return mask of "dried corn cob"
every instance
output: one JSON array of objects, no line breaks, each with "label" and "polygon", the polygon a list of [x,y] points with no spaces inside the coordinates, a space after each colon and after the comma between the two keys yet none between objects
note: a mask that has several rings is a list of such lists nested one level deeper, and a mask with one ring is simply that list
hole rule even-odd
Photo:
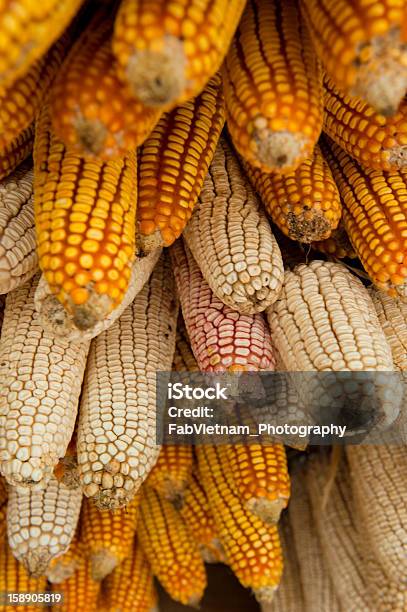
[{"label": "dried corn cob", "polygon": [[276,300],[281,289],[283,274],[283,266],[281,254],[268,222],[251,187],[238,162],[225,140],[221,140],[218,145],[197,205],[183,235],[205,279],[216,296],[232,308],[244,314],[251,314],[262,311]]},{"label": "dried corn cob", "polygon": [[188,221],[196,203],[215,150],[224,122],[224,102],[220,75],[216,74],[197,98],[163,115],[141,149],[138,171],[139,176],[137,214],[139,236],[138,245],[143,253],[147,253],[159,246],[169,246],[180,236]]},{"label": "dried corn cob", "polygon": [[[5,537],[0,543],[0,592],[5,593],[33,593],[44,592],[46,589],[46,579],[44,575],[38,578],[31,577],[22,564],[17,561],[12,552]],[[38,611],[38,604],[25,604],[23,605],[13,605],[13,610],[20,612],[34,612]],[[0,608],[0,612],[9,612],[10,606],[2,601]]]},{"label": "dried corn cob", "polygon": [[35,184],[35,217],[40,265],[51,290],[73,316],[76,325],[82,329],[91,327],[119,305],[127,289],[131,273],[131,263],[134,257],[135,241],[135,220],[137,191],[136,176],[136,152],[131,152],[127,157],[116,161],[86,160],[67,150],[51,131],[48,105],[44,104],[37,123],[34,156]]},{"label": "dried corn cob", "polygon": [[2,327],[4,314],[5,304],[6,296],[4,295],[0,295],[0,332]]},{"label": "dried corn cob", "polygon": [[240,498],[235,493],[233,480],[229,470],[225,470],[219,455],[219,448],[215,446],[202,445],[197,448],[200,476],[201,481],[207,494],[220,541],[224,548],[228,563],[243,586],[253,589],[257,599],[261,602],[270,602],[281,578],[283,562],[277,527],[273,525],[266,525],[257,517],[246,510]]},{"label": "dried corn cob", "polygon": [[[89,357],[82,396],[78,435],[78,455],[79,469],[85,495],[92,497],[101,508],[116,508],[130,500],[157,460],[159,447],[156,443],[156,371],[170,371],[175,345],[175,334],[178,309],[173,278],[168,257],[162,256],[148,282],[133,302],[111,328],[93,340]],[[107,380],[112,382],[106,387]]]},{"label": "dried corn cob", "polygon": [[402,170],[390,173],[364,168],[351,158],[335,143],[331,142],[329,147],[324,146],[324,154],[329,163],[343,200],[343,222],[352,244],[366,271],[378,288],[383,290],[393,297],[400,296],[407,300],[407,171]]},{"label": "dried corn cob", "polygon": [[186,101],[199,94],[213,75],[219,69],[238,23],[245,4],[244,0],[202,0],[193,0],[187,3],[177,1],[169,4],[164,0],[122,0],[116,20],[113,41],[113,51],[119,64],[119,76],[130,85],[133,94],[148,106],[171,108]]},{"label": "dried corn cob", "polygon": [[267,523],[277,523],[281,512],[287,505],[290,493],[290,485],[285,450],[283,444],[237,444],[235,445],[221,445],[218,450],[218,455],[224,469],[230,469],[237,493],[244,503],[246,508]]},{"label": "dried corn cob", "polygon": [[215,522],[211,513],[208,500],[204,489],[197,473],[196,468],[191,475],[188,483],[180,513],[194,539],[197,543],[203,559],[206,563],[217,562],[226,562],[226,558],[216,530]]},{"label": "dried corn cob", "polygon": [[401,300],[393,299],[371,286],[369,293],[375,307],[379,321],[391,349],[394,363],[396,368],[404,372],[407,371],[407,304],[402,302]]},{"label": "dried corn cob", "polygon": [[2,151],[0,153],[0,180],[2,180],[14,171],[18,165],[26,159],[31,153],[33,148],[34,130],[34,125],[31,125],[18,136],[17,136],[15,140]]},{"label": "dried corn cob", "polygon": [[36,251],[36,240],[34,222],[33,197],[33,173],[31,163],[26,162],[19,167],[7,178],[0,183],[0,293],[6,293],[25,282],[34,275],[38,268],[38,259]]},{"label": "dried corn cob", "polygon": [[127,85],[122,84],[116,74],[116,67],[111,49],[111,20],[97,13],[95,18],[88,26],[74,46],[63,65],[54,84],[50,103],[53,127],[58,137],[70,148],[81,154],[95,155],[99,158],[106,159],[124,156],[129,150],[134,149],[144,141],[159,118],[159,111],[145,106],[133,97]]},{"label": "dried corn cob", "polygon": [[356,258],[356,254],[351,244],[343,224],[340,222],[339,226],[331,233],[330,237],[322,241],[311,242],[312,248],[321,252],[331,257],[339,259],[346,258]]},{"label": "dried corn cob", "polygon": [[334,229],[338,226],[341,215],[341,205],[339,193],[328,165],[325,161],[318,144],[309,158],[302,162],[298,168],[293,172],[284,176],[276,174],[267,174],[245,163],[245,169],[254,187],[259,194],[269,215],[282,232],[292,240],[307,243],[328,238]]},{"label": "dried corn cob", "polygon": [[140,521],[138,527],[138,534],[140,543],[154,574],[171,597],[182,604],[196,606],[201,600],[206,584],[206,576],[204,564],[197,545],[187,527],[176,510],[171,503],[160,497],[150,486],[144,486],[142,501],[140,507]]},{"label": "dried corn cob", "polygon": [[177,323],[176,340],[172,370],[178,372],[198,372],[199,370],[196,360],[193,354],[183,318],[180,312]]},{"label": "dried corn cob", "polygon": [[38,314],[38,321],[45,330],[52,332],[55,336],[62,337],[70,341],[81,342],[89,341],[110,327],[131,303],[144,286],[151,274],[153,269],[157,262],[161,253],[161,249],[157,249],[143,258],[136,258],[132,265],[130,278],[128,287],[122,301],[118,307],[101,321],[96,321],[94,325],[85,330],[80,329],[76,324],[74,316],[68,313],[63,306],[52,293],[44,276],[42,275],[35,293],[35,307]]},{"label": "dried corn cob", "polygon": [[140,503],[140,496],[136,495],[127,506],[113,511],[100,511],[91,500],[84,498],[81,522],[81,539],[85,547],[87,556],[91,559],[92,576],[94,580],[101,580],[105,577],[121,562],[129,555],[132,547],[133,539],[136,530]]},{"label": "dried corn cob", "polygon": [[78,488],[70,490],[52,477],[46,487],[42,490],[33,491],[26,487],[10,487],[7,511],[7,528],[9,544],[15,556],[33,576],[39,576],[45,572],[51,559],[61,555],[69,546],[74,535],[79,517],[82,499],[82,491]]},{"label": "dried corn cob", "polygon": [[407,30],[405,25],[407,16],[404,2],[396,0],[383,0],[379,3],[362,0],[344,0],[340,5],[334,0],[300,0],[302,12],[308,27],[316,50],[328,73],[340,88],[366,101],[379,112],[389,116],[395,112],[407,88]]},{"label": "dried corn cob", "polygon": [[379,562],[390,581],[405,584],[407,569],[406,543],[407,539],[407,503],[406,488],[399,486],[405,475],[405,468],[407,460],[407,446],[397,446],[351,445],[345,449],[350,466],[352,489],[355,501],[355,511],[354,518],[357,518],[366,552],[371,555]]},{"label": "dried corn cob", "polygon": [[85,554],[84,546],[80,538],[79,527],[78,527],[68,549],[61,555],[51,560],[47,569],[46,574],[48,581],[54,584],[58,584],[70,578],[80,566]]},{"label": "dried corn cob", "polygon": [[80,481],[78,472],[77,451],[77,440],[76,431],[74,431],[66,451],[65,456],[61,458],[54,470],[54,477],[68,489],[74,489],[80,487]]},{"label": "dried corn cob", "polygon": [[165,445],[162,446],[156,463],[148,475],[147,483],[152,488],[161,496],[178,505],[182,505],[184,495],[193,464],[193,455],[192,446],[182,445]]},{"label": "dried corn cob", "polygon": [[106,578],[102,585],[103,599],[103,603],[109,611],[131,612],[135,611],[140,612],[154,612],[157,601],[157,594],[155,590],[153,575],[149,564],[142,549],[137,540],[136,540],[133,546],[131,554]]},{"label": "dried corn cob", "polygon": [[299,19],[296,0],[248,0],[243,16],[225,60],[222,73],[225,93],[227,125],[235,146],[241,155],[254,166],[265,171],[291,172],[311,154],[321,132],[323,117],[322,88],[322,70],[314,52],[308,32]]},{"label": "dried corn cob", "polygon": [[193,351],[199,367],[203,371],[209,371],[273,369],[274,361],[270,336],[264,320],[261,314],[249,315],[242,315],[225,305],[213,294],[203,277],[187,246],[180,239],[171,248],[171,256],[184,318]]},{"label": "dried corn cob", "polygon": [[7,490],[6,481],[0,475],[0,543],[1,543],[6,532],[6,524],[7,526],[6,520],[7,506],[8,494]]},{"label": "dried corn cob", "polygon": [[51,608],[56,612],[95,612],[99,609],[98,602],[98,597],[100,589],[100,582],[93,579],[91,569],[91,561],[85,557],[82,557],[79,567],[69,578],[60,583],[52,584],[52,592],[57,593],[61,593],[63,597],[62,604],[57,604]]}]

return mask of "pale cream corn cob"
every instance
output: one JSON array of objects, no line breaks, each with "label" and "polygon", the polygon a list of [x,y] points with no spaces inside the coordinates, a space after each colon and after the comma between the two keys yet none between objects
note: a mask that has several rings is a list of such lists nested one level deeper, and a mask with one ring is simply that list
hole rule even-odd
[{"label": "pale cream corn cob", "polygon": [[34,275],[38,268],[38,258],[36,250],[36,244],[33,203],[33,171],[31,162],[26,162],[21,165],[10,175],[0,183],[0,293],[6,293],[25,282]]},{"label": "pale cream corn cob", "polygon": [[76,571],[68,578],[62,582],[51,585],[51,592],[62,594],[62,604],[55,604],[51,609],[55,612],[97,612],[99,608],[98,598],[100,590],[101,582],[93,579],[91,573],[91,563],[88,558],[82,557],[80,564]]},{"label": "pale cream corn cob", "polygon": [[149,280],[133,302],[111,328],[99,335],[92,341],[81,399],[78,433],[78,459],[80,475],[85,495],[94,499],[99,507],[112,509],[126,504],[133,496],[157,460],[159,447],[156,443],[156,373],[160,371],[170,371],[174,352],[178,303],[168,255],[162,255]]},{"label": "pale cream corn cob", "polygon": [[58,584],[71,577],[79,567],[85,555],[85,548],[81,539],[80,538],[80,524],[79,524],[68,548],[63,554],[51,560],[46,570],[46,575],[49,582],[53,584]]},{"label": "pale cream corn cob", "polygon": [[407,373],[407,303],[403,302],[399,299],[392,298],[374,287],[369,287],[369,293],[377,313],[380,324],[384,332],[391,349],[394,363],[397,369]]},{"label": "pale cream corn cob", "polygon": [[9,544],[16,558],[21,561],[32,576],[39,576],[44,574],[51,560],[65,552],[73,539],[77,525],[82,501],[82,493],[81,488],[69,489],[52,477],[43,490],[31,490],[26,487],[10,487],[7,511],[7,530]]},{"label": "pale cream corn cob", "polygon": [[281,289],[283,276],[283,265],[280,250],[271,230],[268,220],[246,176],[233,152],[225,140],[221,138],[192,216],[183,233],[184,238],[206,281],[216,296],[232,308],[244,314],[252,314],[262,311],[276,300]]},{"label": "pale cream corn cob", "polygon": [[176,337],[175,352],[174,351],[173,365],[172,370],[179,372],[198,372],[199,368],[191,348],[190,343],[186,329],[184,320],[180,311],[177,323]]},{"label": "pale cream corn cob", "polygon": [[151,470],[147,478],[147,484],[151,487],[161,496],[170,501],[177,506],[182,506],[184,494],[188,486],[188,482],[193,468],[193,450],[192,445],[168,444],[162,446],[155,465]]},{"label": "pale cream corn cob", "polygon": [[36,321],[34,297],[39,278],[39,274],[7,295],[0,347],[0,379],[2,383],[0,394],[0,470],[11,485],[31,486],[35,484],[46,485],[59,458],[64,456],[74,428],[89,343],[75,344],[44,331]]},{"label": "pale cream corn cob", "polygon": [[69,313],[52,293],[44,275],[41,276],[34,298],[35,306],[38,316],[38,321],[45,330],[52,332],[55,336],[62,337],[68,340],[78,342],[87,342],[106,330],[117,320],[141,290],[147,281],[161,254],[161,249],[158,249],[141,258],[136,258],[132,265],[129,285],[120,305],[102,320],[97,322],[91,327],[85,330],[80,329],[76,324],[74,316]]},{"label": "pale cream corn cob", "polygon": [[18,166],[21,163],[30,155],[33,149],[34,133],[34,124],[32,124],[18,136],[13,140],[11,144],[6,147],[0,153],[0,180],[2,180],[14,171]]}]

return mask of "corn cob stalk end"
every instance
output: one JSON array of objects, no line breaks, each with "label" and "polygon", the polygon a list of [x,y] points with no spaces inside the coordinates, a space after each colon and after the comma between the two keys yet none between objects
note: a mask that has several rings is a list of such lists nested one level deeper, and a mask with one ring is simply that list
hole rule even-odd
[{"label": "corn cob stalk end", "polygon": [[278,498],[274,500],[270,500],[266,498],[254,498],[247,501],[246,506],[248,510],[260,518],[266,523],[272,524],[276,524],[279,520],[282,511],[287,505],[287,499]]},{"label": "corn cob stalk end", "polygon": [[255,129],[253,133],[253,140],[256,146],[256,156],[262,166],[275,169],[283,172],[292,170],[296,166],[303,155],[303,151],[307,145],[307,141],[299,135],[288,131],[280,131],[276,132],[270,131],[266,126],[260,127],[263,118],[259,117],[257,121],[257,127],[255,122]]},{"label": "corn cob stalk end", "polygon": [[261,588],[256,589],[253,591],[256,599],[261,605],[266,605],[271,603],[275,594],[277,587],[266,586]]},{"label": "corn cob stalk end", "polygon": [[112,554],[109,550],[104,549],[97,552],[92,555],[91,564],[91,571],[92,579],[96,581],[101,581],[113,571],[118,564],[118,560],[116,556]]}]

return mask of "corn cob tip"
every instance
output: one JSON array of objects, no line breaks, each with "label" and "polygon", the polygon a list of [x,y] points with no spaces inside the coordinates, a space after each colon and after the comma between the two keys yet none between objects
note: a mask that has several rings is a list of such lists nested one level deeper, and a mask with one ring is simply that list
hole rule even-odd
[{"label": "corn cob tip", "polygon": [[33,578],[37,578],[44,574],[52,557],[50,553],[49,548],[44,546],[42,547],[40,547],[33,549],[27,551],[27,552],[21,560],[24,566],[28,572]]},{"label": "corn cob tip", "polygon": [[304,148],[307,143],[305,139],[299,135],[285,130],[276,132],[272,132],[267,128],[256,127],[253,133],[253,139],[256,145],[257,151],[257,157],[262,164],[270,168],[277,168],[283,172],[286,170],[290,171],[296,166]]},{"label": "corn cob tip", "polygon": [[52,332],[55,336],[64,337],[70,333],[71,329],[70,318],[68,313],[63,306],[54,295],[50,294],[43,296],[45,297],[40,296],[38,300],[36,291],[36,310],[38,314],[38,321],[43,328]]},{"label": "corn cob tip", "polygon": [[81,486],[78,470],[78,466],[76,456],[67,456],[60,461],[54,470],[54,475],[66,488],[71,490],[77,488]]},{"label": "corn cob tip", "polygon": [[160,229],[156,229],[153,234],[138,234],[136,242],[137,253],[137,257],[141,258],[146,256],[156,250],[165,246],[164,243],[162,234]]},{"label": "corn cob tip", "polygon": [[280,499],[270,500],[266,498],[260,498],[256,497],[248,500],[246,504],[248,510],[263,520],[266,524],[277,524],[279,520],[282,511],[287,505],[287,499]]},{"label": "corn cob tip", "polygon": [[389,154],[389,163],[394,165],[398,168],[404,168],[407,164],[407,145],[403,145],[397,146],[388,150]]},{"label": "corn cob tip", "polygon": [[103,549],[91,555],[91,571],[92,579],[98,582],[102,581],[104,578],[114,570],[118,563],[118,558],[107,549]]},{"label": "corn cob tip", "polygon": [[74,122],[74,126],[79,143],[84,152],[96,156],[101,155],[108,133],[106,127],[97,119],[89,119],[79,115]]},{"label": "corn cob tip", "polygon": [[73,560],[68,564],[65,565],[57,563],[55,567],[48,568],[47,573],[47,578],[50,583],[55,584],[59,584],[63,582],[72,576],[78,567],[78,560]]},{"label": "corn cob tip", "polygon": [[298,242],[308,244],[314,241],[327,239],[332,231],[332,226],[322,210],[320,211],[304,205],[301,213],[297,214],[294,212],[287,212],[286,219],[290,234],[290,238]]},{"label": "corn cob tip", "polygon": [[267,586],[255,589],[254,590],[254,594],[256,599],[261,605],[266,604],[270,604],[274,597],[276,591],[278,587],[276,585],[275,587],[271,586]]},{"label": "corn cob tip", "polygon": [[96,293],[92,288],[87,288],[87,292],[89,296],[86,304],[76,304],[72,306],[73,322],[79,330],[85,331],[96,325],[94,324],[106,317],[112,311],[112,301],[109,296]]},{"label": "corn cob tip", "polygon": [[102,476],[102,483],[104,478],[105,484],[112,484],[111,488],[106,489],[102,489],[95,483],[88,484],[83,488],[83,492],[86,497],[90,498],[99,510],[115,511],[127,505],[133,498],[137,489],[136,487],[129,491],[128,491],[123,488],[118,488],[113,486],[113,478],[111,483],[106,483],[106,480],[112,477],[110,473],[106,473]]},{"label": "corn cob tip", "polygon": [[179,39],[168,34],[164,39],[162,49],[158,50],[147,49],[135,51],[129,61],[126,72],[127,80],[134,95],[147,106],[154,107],[161,107],[169,104],[180,96],[185,88],[185,67],[186,61],[183,44]]}]

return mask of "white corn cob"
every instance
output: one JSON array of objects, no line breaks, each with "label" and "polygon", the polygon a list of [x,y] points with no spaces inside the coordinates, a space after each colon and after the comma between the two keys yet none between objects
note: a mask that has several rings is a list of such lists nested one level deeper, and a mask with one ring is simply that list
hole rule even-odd
[{"label": "white corn cob", "polygon": [[94,326],[85,330],[78,329],[75,323],[74,318],[63,306],[52,293],[43,274],[36,289],[34,300],[39,322],[45,330],[51,331],[55,336],[62,337],[68,340],[78,342],[87,342],[109,328],[121,315],[141,290],[147,281],[161,254],[161,249],[156,249],[143,258],[137,258],[133,264],[128,288],[120,305],[102,320],[96,322]]},{"label": "white corn cob", "polygon": [[398,299],[393,298],[373,287],[370,287],[369,292],[376,310],[380,324],[385,334],[391,349],[394,363],[397,369],[403,371],[407,371],[407,304]]},{"label": "white corn cob", "polygon": [[192,216],[183,233],[185,240],[201,270],[204,277],[214,294],[226,304],[243,314],[252,314],[263,311],[276,300],[281,289],[283,277],[283,263],[279,247],[273,235],[265,213],[261,207],[259,201],[234,154],[223,138],[218,144],[214,157]]},{"label": "white corn cob", "polygon": [[39,279],[38,273],[33,279],[9,293],[7,297],[0,346],[0,379],[2,383],[0,394],[0,470],[11,485],[29,486],[38,483],[44,487],[59,459],[63,457],[73,432],[89,343],[75,344],[44,331],[37,322],[34,306],[34,295]]},{"label": "white corn cob", "polygon": [[6,293],[27,281],[34,275],[38,268],[38,259],[36,249],[36,239],[34,223],[33,196],[33,171],[31,162],[25,162],[9,176],[0,183],[0,293]]},{"label": "white corn cob", "polygon": [[78,522],[82,498],[82,492],[80,488],[68,489],[53,476],[43,490],[31,490],[26,487],[10,487],[7,511],[7,523],[8,541],[14,555],[26,568],[34,576],[39,576],[45,572],[51,560],[65,552],[73,539]]},{"label": "white corn cob", "polygon": [[77,444],[79,471],[86,496],[94,498],[99,507],[112,509],[126,504],[134,495],[156,461],[160,447],[155,443],[156,429],[156,371],[171,371],[174,350],[178,305],[169,259],[163,255],[154,270],[148,282],[115,324],[92,341],[81,402]]}]

